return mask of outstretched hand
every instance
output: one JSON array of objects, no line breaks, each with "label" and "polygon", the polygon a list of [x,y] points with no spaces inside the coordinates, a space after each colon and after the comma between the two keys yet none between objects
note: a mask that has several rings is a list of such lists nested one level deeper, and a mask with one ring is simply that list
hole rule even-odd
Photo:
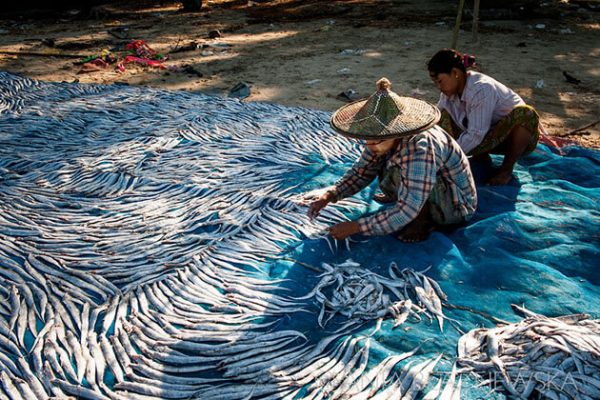
[{"label": "outstretched hand", "polygon": [[349,222],[344,222],[336,224],[329,228],[329,233],[331,237],[337,240],[342,240],[352,235],[360,232],[359,224],[355,221],[347,221]]},{"label": "outstretched hand", "polygon": [[335,196],[333,192],[327,191],[329,192],[324,193],[315,199],[310,205],[308,213],[309,218],[313,219],[317,217],[322,209],[335,199]]}]

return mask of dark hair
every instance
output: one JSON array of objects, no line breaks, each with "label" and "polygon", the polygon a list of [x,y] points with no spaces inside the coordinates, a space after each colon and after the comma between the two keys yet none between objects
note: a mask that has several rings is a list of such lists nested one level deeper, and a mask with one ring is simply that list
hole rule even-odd
[{"label": "dark hair", "polygon": [[463,54],[453,49],[444,49],[439,51],[431,58],[427,64],[428,70],[435,75],[442,73],[450,73],[453,68],[457,68],[463,72],[466,72],[467,68],[475,68],[475,57],[468,54]]}]

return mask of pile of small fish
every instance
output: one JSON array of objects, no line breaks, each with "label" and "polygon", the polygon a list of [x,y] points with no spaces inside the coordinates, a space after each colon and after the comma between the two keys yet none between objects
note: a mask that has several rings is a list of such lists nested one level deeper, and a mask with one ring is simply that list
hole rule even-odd
[{"label": "pile of small fish", "polygon": [[590,400],[600,398],[600,320],[590,320],[588,315],[578,314],[550,318],[513,305],[514,310],[527,317],[520,322],[490,329],[475,329],[460,338],[458,345],[458,363],[480,376],[493,388],[520,399],[536,398]]},{"label": "pile of small fish", "polygon": [[338,313],[349,320],[342,329],[359,325],[367,321],[375,319],[394,318],[393,329],[405,322],[411,314],[419,320],[421,312],[430,318],[437,318],[440,330],[443,330],[444,317],[442,307],[442,301],[446,301],[447,297],[437,282],[420,272],[407,268],[400,270],[394,261],[388,267],[389,277],[382,276],[368,269],[362,268],[359,263],[349,259],[340,264],[334,264],[322,263],[322,267],[325,271],[314,289],[306,295],[297,299],[303,300],[314,297],[321,305],[321,310],[318,317],[318,323],[322,328]]},{"label": "pile of small fish", "polygon": [[401,356],[367,368],[369,341],[337,335],[313,338],[303,333],[314,329],[314,325],[285,329],[281,324],[311,306],[286,294],[286,281],[270,278],[268,267],[283,252],[332,223],[347,219],[344,212],[366,206],[361,200],[345,200],[325,209],[315,221],[308,220],[299,185],[324,168],[324,163],[347,163],[357,156],[356,148],[327,129],[327,113],[295,110],[268,104],[248,104],[189,93],[119,86],[47,84],[0,72],[0,398],[19,399],[73,398],[82,399],[239,399],[324,398],[379,398],[402,391],[407,399],[419,394],[435,363],[431,360],[410,364],[397,379],[387,380]]}]

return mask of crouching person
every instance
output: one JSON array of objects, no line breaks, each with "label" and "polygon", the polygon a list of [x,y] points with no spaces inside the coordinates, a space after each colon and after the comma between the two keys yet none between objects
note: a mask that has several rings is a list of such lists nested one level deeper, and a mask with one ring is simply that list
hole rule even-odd
[{"label": "crouching person", "polygon": [[513,177],[513,168],[518,159],[530,153],[535,149],[541,134],[544,130],[537,112],[534,108],[526,104],[521,97],[505,85],[486,75],[475,71],[467,70],[474,64],[474,57],[463,55],[454,49],[445,49],[437,52],[428,62],[429,76],[441,92],[438,106],[442,113],[439,125],[455,138],[467,155],[492,162],[489,153],[505,155],[502,164],[497,172],[488,180],[488,184],[497,185],[507,184]]},{"label": "crouching person", "polygon": [[340,134],[360,141],[364,148],[359,159],[347,173],[328,191],[313,201],[309,209],[309,217],[315,217],[328,204],[350,196],[365,188],[377,177],[383,194],[377,200],[391,205],[376,213],[353,221],[339,223],[329,228],[330,235],[336,239],[344,239],[352,234],[375,235],[391,234],[408,243],[426,239],[431,231],[443,226],[460,224],[470,219],[476,210],[477,200],[475,185],[468,160],[458,144],[442,129],[435,125],[440,119],[439,109],[429,103],[409,97],[402,97],[391,91],[391,83],[383,78],[377,82],[377,91],[367,99],[345,105],[334,113],[331,119],[331,126]]}]

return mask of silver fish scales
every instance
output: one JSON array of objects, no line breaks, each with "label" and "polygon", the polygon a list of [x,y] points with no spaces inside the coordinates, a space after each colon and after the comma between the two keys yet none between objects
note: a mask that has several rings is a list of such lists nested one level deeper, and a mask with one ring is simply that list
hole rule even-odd
[{"label": "silver fish scales", "polygon": [[[48,84],[0,72],[0,276],[0,294],[5,301],[0,307],[0,397],[17,398],[67,397],[99,399],[172,398],[211,398],[216,392],[223,398],[295,398],[303,393],[293,376],[315,397],[343,398],[368,371],[369,338],[340,338],[337,334],[310,341],[304,331],[277,326],[289,316],[306,310],[311,305],[284,291],[284,281],[270,279],[265,268],[307,237],[313,238],[330,223],[344,220],[348,212],[367,206],[362,200],[343,200],[312,222],[307,217],[301,175],[322,170],[324,164],[348,163],[358,155],[356,145],[335,135],[327,127],[327,113],[310,110],[295,110],[275,105],[251,104],[194,94],[119,86]],[[362,301],[394,315],[407,311],[377,294],[392,281],[383,280],[369,288],[349,287]],[[383,381],[367,393],[389,387]],[[415,314],[422,309],[408,307]]]},{"label": "silver fish scales", "polygon": [[512,305],[516,312],[527,317],[520,322],[489,329],[478,329],[470,331],[459,340],[458,353],[458,362],[478,375],[493,377],[489,384],[501,388],[507,393],[518,398],[528,398],[539,395],[549,398],[560,398],[565,397],[581,399],[596,398],[600,395],[600,349],[597,344],[600,331],[600,320],[590,320],[588,315],[577,314],[551,318],[531,312],[523,307]]}]

